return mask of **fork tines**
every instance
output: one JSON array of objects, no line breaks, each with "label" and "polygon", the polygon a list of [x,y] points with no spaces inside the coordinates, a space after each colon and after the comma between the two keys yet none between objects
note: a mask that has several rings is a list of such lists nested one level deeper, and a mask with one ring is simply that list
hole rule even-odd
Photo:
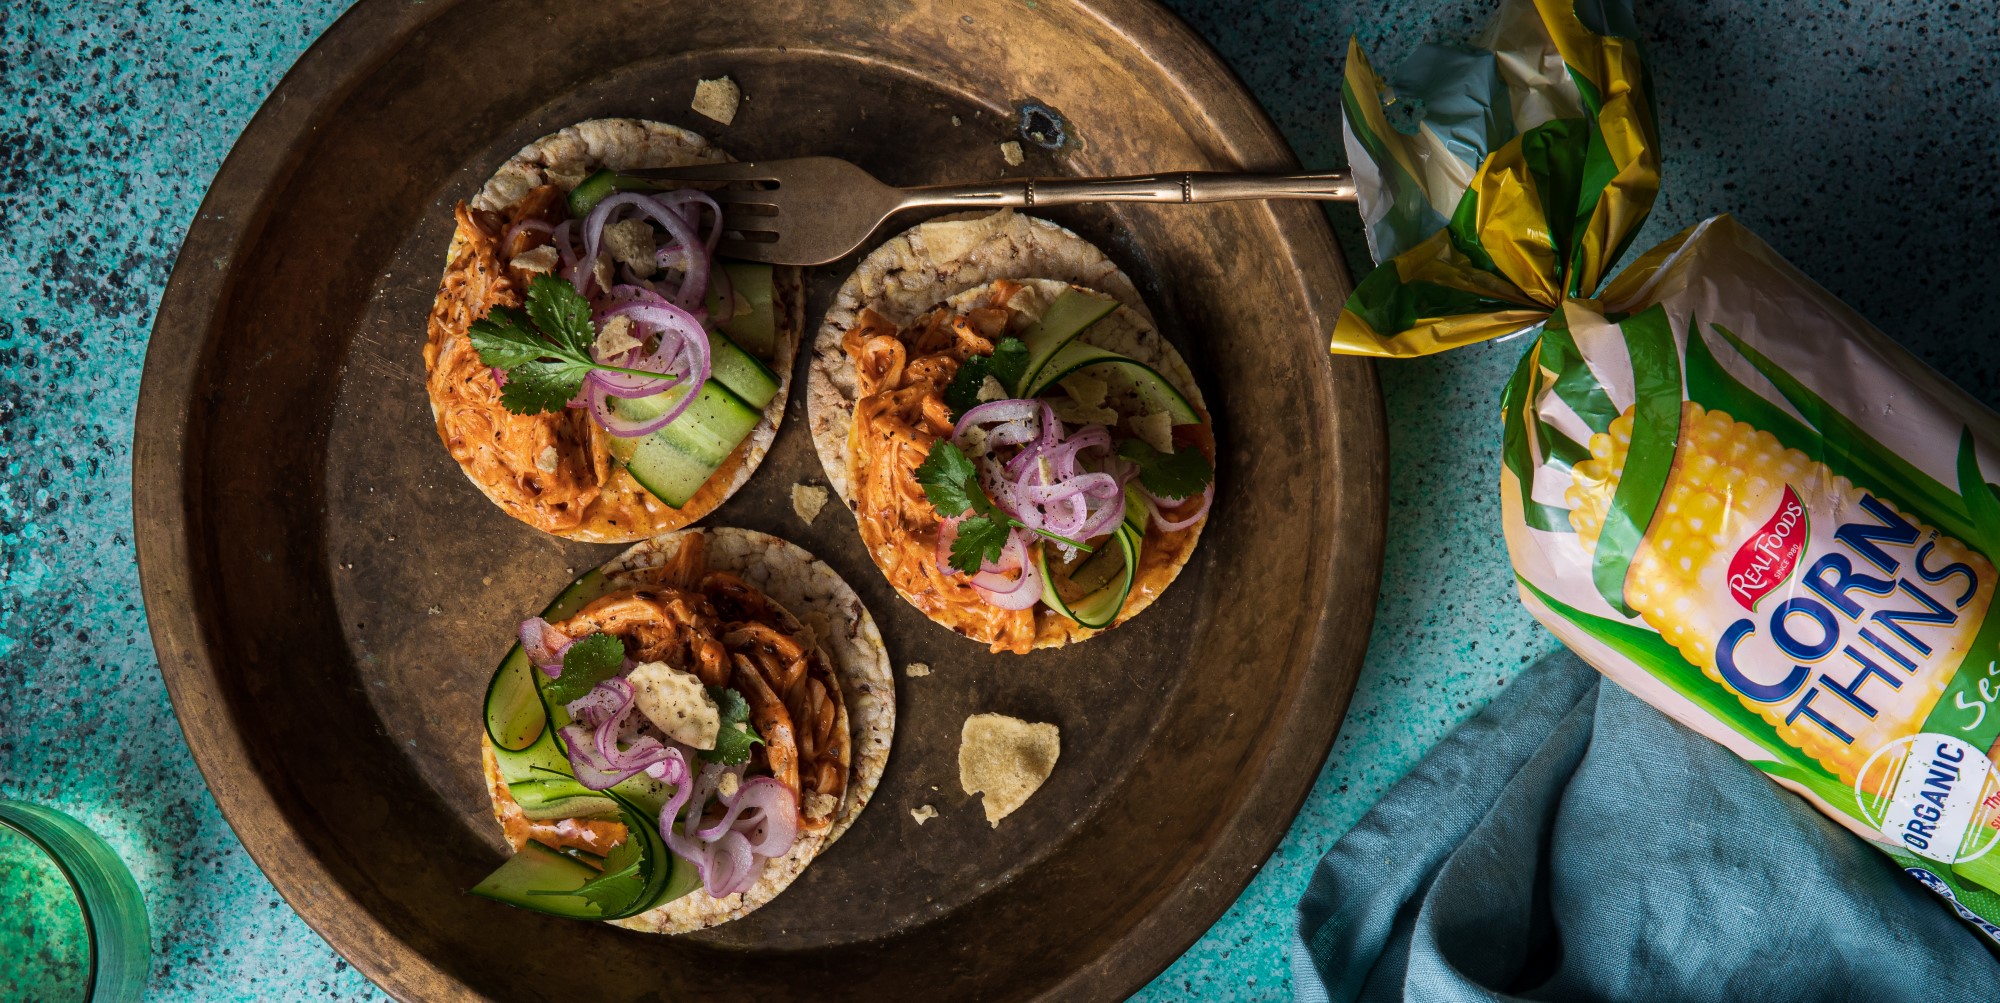
[{"label": "fork tines", "polygon": [[[718,204],[727,208],[729,223],[716,250],[723,256],[755,261],[770,261],[770,245],[778,239],[775,230],[758,228],[756,221],[759,216],[775,216],[778,209],[773,197],[774,188],[736,187],[717,187],[705,192]],[[712,184],[742,186],[748,184],[776,185],[783,161],[771,162],[730,162],[670,168],[641,168],[622,171],[627,176],[656,181],[670,181],[696,185]]]},{"label": "fork tines", "polygon": [[669,168],[638,168],[619,171],[624,175],[651,180],[678,181],[693,183],[777,182],[777,169],[783,166],[784,161],[764,162],[729,162]]}]

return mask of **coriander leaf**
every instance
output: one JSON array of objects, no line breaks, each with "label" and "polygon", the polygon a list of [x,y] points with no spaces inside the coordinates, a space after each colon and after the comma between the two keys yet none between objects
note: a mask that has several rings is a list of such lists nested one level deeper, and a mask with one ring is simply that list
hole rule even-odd
[{"label": "coriander leaf", "polygon": [[1018,338],[1007,337],[998,342],[992,355],[974,355],[965,360],[942,396],[956,416],[980,404],[979,395],[989,374],[1010,394],[1019,393],[1029,359],[1029,348]]},{"label": "coriander leaf", "polygon": [[1183,499],[1199,493],[1213,481],[1214,471],[1209,459],[1198,449],[1191,447],[1182,448],[1166,455],[1141,440],[1133,439],[1122,443],[1118,454],[1139,464],[1141,484],[1155,496],[1173,499]]},{"label": "coriander leaf", "polygon": [[746,698],[737,690],[724,686],[711,686],[706,688],[709,695],[717,704],[722,724],[730,724],[746,722],[749,718],[749,710]]},{"label": "coriander leaf", "polygon": [[596,907],[601,915],[618,913],[631,904],[644,890],[644,877],[641,871],[644,856],[640,838],[633,834],[611,849],[605,859],[603,872],[571,892],[530,891],[529,894],[565,894],[586,899]]},{"label": "coriander leaf", "polygon": [[1028,347],[1020,338],[1006,337],[996,344],[994,352],[988,364],[988,372],[998,380],[1010,393],[1018,395],[1026,391],[1022,384],[1028,375],[1027,368],[1030,361],[1030,352]]},{"label": "coriander leaf", "polygon": [[535,276],[526,297],[527,313],[544,335],[555,344],[587,360],[598,333],[590,318],[591,311],[588,301],[567,281],[547,274]]},{"label": "coriander leaf", "polygon": [[979,404],[979,393],[990,370],[990,356],[976,355],[966,359],[943,394],[943,400],[952,411],[955,418]]},{"label": "coriander leaf", "polygon": [[700,751],[699,756],[703,761],[731,765],[741,764],[749,759],[752,746],[764,742],[748,724],[723,725],[719,731],[714,749]]},{"label": "coriander leaf", "polygon": [[709,687],[708,692],[718,705],[721,721],[715,749],[700,752],[700,759],[725,765],[737,765],[748,760],[752,746],[765,742],[748,723],[749,711],[747,701],[739,691],[725,687]]},{"label": "coriander leaf", "polygon": [[545,684],[545,692],[551,702],[564,706],[584,696],[599,683],[614,676],[623,666],[626,651],[619,639],[607,634],[592,634],[578,640],[568,648],[563,657],[563,669],[559,676]]},{"label": "coriander leaf", "polygon": [[509,411],[518,414],[533,414],[562,411],[581,389],[583,377],[589,368],[573,363],[534,361],[520,364],[507,371],[507,379],[501,394],[502,405]]},{"label": "coriander leaf", "polygon": [[998,560],[1005,545],[1010,529],[1006,522],[976,515],[959,523],[957,535],[950,548],[950,566],[967,574],[976,574],[984,563]]},{"label": "coriander leaf", "polygon": [[[952,545],[951,566],[969,574],[977,572],[982,562],[997,560],[1009,528],[1027,528],[1019,521],[998,510],[977,479],[977,472],[971,460],[952,442],[941,439],[936,442],[916,472],[916,478],[937,512],[946,519],[971,514],[959,527],[959,540]],[[1092,549],[1082,543],[1041,530],[1032,530],[1040,535],[1088,552]]]},{"label": "coriander leaf", "polygon": [[528,327],[528,317],[519,310],[506,307],[495,307],[483,318],[472,323],[468,330],[470,340],[482,363],[490,367],[509,370],[548,354],[549,346]]},{"label": "coriander leaf", "polygon": [[981,515],[990,509],[990,505],[977,481],[976,468],[960,448],[947,439],[939,439],[933,445],[926,458],[915,471],[915,476],[937,513],[949,519],[976,507]]}]

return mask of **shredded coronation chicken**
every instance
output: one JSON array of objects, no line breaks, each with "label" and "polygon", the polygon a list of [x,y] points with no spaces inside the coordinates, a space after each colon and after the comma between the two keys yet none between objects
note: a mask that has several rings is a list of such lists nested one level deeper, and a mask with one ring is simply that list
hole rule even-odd
[{"label": "shredded coronation chicken", "polygon": [[[1022,287],[1004,280],[996,283],[987,301],[962,313],[940,306],[903,329],[870,309],[864,311],[841,345],[856,367],[858,397],[849,436],[850,470],[857,520],[865,545],[897,591],[933,619],[963,635],[988,644],[994,652],[1026,653],[1040,644],[1059,643],[1091,633],[1041,605],[1013,612],[988,603],[963,574],[940,567],[937,555],[941,520],[914,475],[936,440],[950,436],[956,422],[943,396],[965,361],[974,355],[990,355],[1018,318],[1009,304]],[[1151,524],[1147,529],[1134,585],[1121,617],[1141,607],[1169,583],[1198,536],[1195,528],[1168,533]],[[1176,427],[1175,435],[1214,455],[1207,424]]]}]

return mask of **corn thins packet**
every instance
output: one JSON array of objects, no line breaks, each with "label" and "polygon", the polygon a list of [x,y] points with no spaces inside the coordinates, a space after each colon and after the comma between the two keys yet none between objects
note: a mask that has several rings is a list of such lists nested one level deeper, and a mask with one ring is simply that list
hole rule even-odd
[{"label": "corn thins packet", "polygon": [[1905,352],[1727,215],[1703,221],[1609,275],[1646,216],[1658,186],[1657,115],[1630,8],[1605,0],[1508,0],[1476,52],[1426,45],[1383,79],[1351,44],[1343,95],[1348,149],[1376,267],[1355,289],[1332,336],[1333,352],[1406,358],[1511,335],[1533,335],[1503,395],[1503,523],[1522,599],[1534,615],[1609,678],[1736,753],[1890,855],[1991,936],[2000,937],[2000,773],[1992,766],[2000,723],[2000,616],[1990,616],[2000,544],[2000,493],[1983,471],[2000,471],[2000,417]]}]

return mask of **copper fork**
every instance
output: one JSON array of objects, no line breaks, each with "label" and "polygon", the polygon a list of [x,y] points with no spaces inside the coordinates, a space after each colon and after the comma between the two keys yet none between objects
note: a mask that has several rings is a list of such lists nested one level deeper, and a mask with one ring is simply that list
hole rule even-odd
[{"label": "copper fork", "polygon": [[830,156],[622,171],[629,178],[694,185],[732,185],[709,193],[724,209],[726,230],[716,252],[727,257],[778,264],[817,265],[837,260],[860,246],[893,214],[916,208],[974,209],[1008,207],[1029,208],[1092,202],[1192,203],[1252,199],[1355,200],[1355,187],[1349,172],[1273,174],[1182,172],[1103,178],[1031,178],[910,188],[889,187],[850,162]]}]

